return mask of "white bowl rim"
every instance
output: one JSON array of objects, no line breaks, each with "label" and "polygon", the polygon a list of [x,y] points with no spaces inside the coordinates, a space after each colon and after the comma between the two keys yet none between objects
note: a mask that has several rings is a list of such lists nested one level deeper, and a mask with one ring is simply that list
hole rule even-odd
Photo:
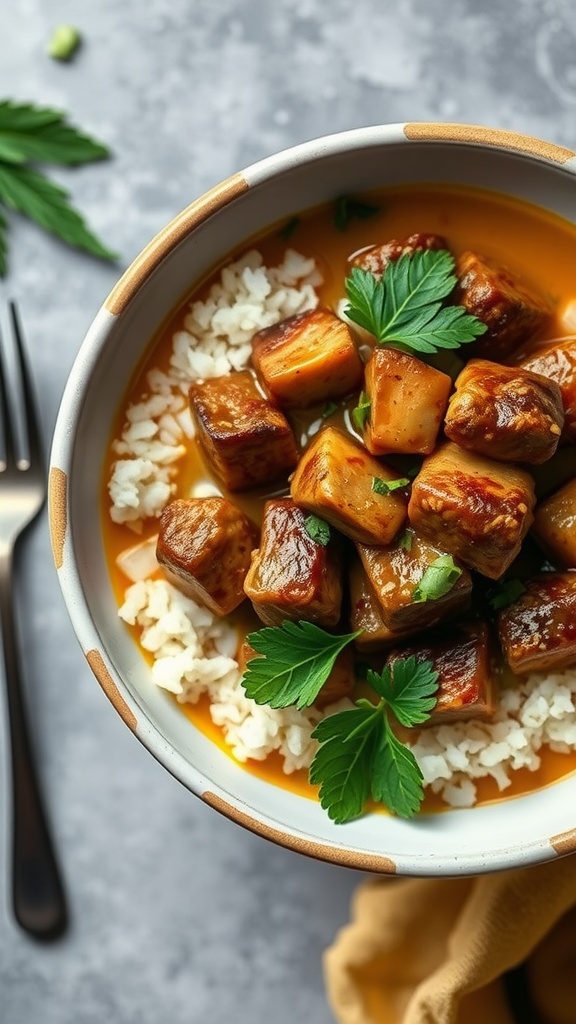
[{"label": "white bowl rim", "polygon": [[413,141],[481,147],[514,153],[576,173],[576,152],[525,134],[478,125],[430,122],[408,122],[363,127],[316,138],[259,160],[212,188],[175,216],[133,260],[97,313],[78,352],[63,393],[53,437],[49,478],[49,525],[54,560],[67,610],[78,640],[97,679],[115,709],[147,749],[182,784],[233,821],[278,844],[313,857],[349,867],[383,873],[424,876],[467,875],[534,864],[576,852],[576,829],[488,853],[454,854],[437,861],[408,854],[393,861],[384,855],[378,856],[347,846],[344,831],[341,843],[317,842],[296,828],[288,828],[247,807],[233,792],[212,792],[213,783],[169,746],[154,723],[136,716],[141,711],[121,679],[113,679],[106,657],[99,650],[100,643],[83,591],[79,572],[73,558],[63,559],[68,523],[67,473],[72,459],[75,423],[95,365],[115,315],[122,312],[177,241],[247,189],[299,165],[347,151],[394,143],[409,144]]}]

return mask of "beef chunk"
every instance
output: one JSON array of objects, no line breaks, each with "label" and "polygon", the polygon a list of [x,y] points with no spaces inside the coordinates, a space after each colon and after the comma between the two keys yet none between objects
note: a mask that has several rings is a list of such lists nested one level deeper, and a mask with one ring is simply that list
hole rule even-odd
[{"label": "beef chunk", "polygon": [[251,565],[244,584],[244,589],[260,619],[267,625],[277,625],[286,619],[295,620],[303,619],[328,628],[336,626],[341,614],[342,589],[340,561],[336,543],[333,539],[325,546],[312,539],[306,528],[307,513],[295,505],[290,498],[271,500],[265,503],[260,546],[253,554]]},{"label": "beef chunk", "polygon": [[382,615],[382,609],[372,586],[360,561],[354,561],[350,569],[349,581],[350,591],[350,623],[351,631],[363,630],[361,634],[356,638],[355,644],[358,650],[364,652],[379,651],[391,647],[406,635],[410,635],[411,631],[398,633],[391,630],[384,622]]},{"label": "beef chunk", "polygon": [[538,505],[535,514],[533,533],[551,559],[553,563],[563,567],[576,569],[576,480],[575,478]]},{"label": "beef chunk", "polygon": [[490,719],[495,710],[494,678],[495,674],[487,625],[478,621],[460,622],[449,631],[438,632],[419,643],[414,643],[390,653],[387,664],[392,666],[398,658],[413,656],[419,661],[431,660],[438,675],[437,703],[425,725],[436,725],[457,720],[480,719]]},{"label": "beef chunk", "polygon": [[166,577],[187,596],[209,608],[215,615],[226,616],[244,600],[244,579],[249,568],[251,551],[257,545],[257,531],[245,515],[230,502],[222,497],[172,500],[164,509],[160,518],[156,555]]},{"label": "beef chunk", "polygon": [[534,505],[534,483],[529,474],[515,466],[500,463],[466,451],[453,443],[447,442],[426,459],[413,483],[408,512],[411,524],[424,538],[460,559],[464,564],[490,578],[497,579],[503,574],[516,556],[532,521],[532,509]]},{"label": "beef chunk", "polygon": [[382,245],[375,245],[362,250],[350,260],[351,265],[368,271],[376,277],[381,278],[388,264],[396,261],[403,255],[425,250],[441,250],[448,249],[447,241],[441,236],[431,233],[414,233],[405,239],[399,240],[393,239]]},{"label": "beef chunk", "polygon": [[452,386],[451,378],[447,375],[409,354],[392,348],[375,348],[366,367],[365,386],[370,405],[370,412],[364,434],[364,441],[369,451],[376,455],[394,452],[428,454],[433,451],[440,426],[443,420]]},{"label": "beef chunk", "polygon": [[193,385],[189,390],[192,414],[197,426],[197,436],[210,466],[230,491],[239,491],[258,486],[287,476],[297,463],[298,453],[293,434],[285,415],[263,397],[249,371],[241,371]]},{"label": "beef chunk", "polygon": [[560,389],[565,416],[563,436],[568,442],[576,442],[576,338],[570,338],[565,340],[546,345],[540,346],[520,361],[519,366],[546,377],[558,384]]},{"label": "beef chunk", "polygon": [[543,327],[549,318],[551,310],[546,300],[533,289],[529,288],[505,267],[486,257],[472,252],[466,252],[457,259],[456,270],[458,283],[452,298],[454,303],[464,306],[468,312],[477,317],[487,326],[488,331],[467,348],[467,352],[496,361],[502,361],[517,347],[535,336]]},{"label": "beef chunk", "polygon": [[406,514],[406,501],[398,491],[385,495],[378,494],[373,488],[373,479],[388,481],[398,478],[398,473],[378,461],[347,435],[333,427],[326,427],[314,437],[302,456],[291,482],[291,495],[296,503],[329,522],[347,536],[362,543],[383,544],[390,542],[402,525]]},{"label": "beef chunk", "polygon": [[387,627],[395,632],[413,632],[430,628],[446,618],[466,610],[470,602],[472,583],[470,573],[464,569],[449,591],[435,599],[421,601],[415,600],[415,592],[426,571],[445,551],[429,543],[412,530],[405,533],[402,544],[395,544],[384,547],[358,544],[358,549],[364,568],[381,608],[382,617]]},{"label": "beef chunk", "polygon": [[485,360],[475,359],[468,363],[456,380],[456,390],[450,401],[445,423],[445,434],[463,448],[503,461],[516,461],[537,464],[547,461],[555,453],[562,430],[564,415],[560,390],[555,382],[525,369],[505,366]]},{"label": "beef chunk", "polygon": [[349,327],[329,310],[320,308],[299,314],[258,332],[252,340],[252,361],[258,375],[274,401],[285,407],[304,407],[348,394],[359,387],[362,377],[362,366]]},{"label": "beef chunk", "polygon": [[500,612],[498,619],[498,632],[504,655],[512,671],[517,674],[524,674],[536,671],[556,671],[576,663],[576,573],[543,573],[530,579],[526,584],[526,590],[516,601]]}]

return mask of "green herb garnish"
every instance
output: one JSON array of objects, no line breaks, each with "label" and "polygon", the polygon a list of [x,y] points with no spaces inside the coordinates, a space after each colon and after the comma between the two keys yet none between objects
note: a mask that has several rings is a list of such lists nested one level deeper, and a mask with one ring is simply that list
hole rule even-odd
[{"label": "green herb garnish", "polygon": [[487,595],[489,603],[494,611],[502,610],[516,601],[520,596],[526,592],[526,588],[520,580],[516,579],[509,579],[500,583],[489,591]]},{"label": "green herb garnish", "polygon": [[410,482],[407,477],[400,478],[390,481],[386,481],[381,478],[376,477],[372,477],[372,491],[380,495],[387,495],[396,490],[407,486]]},{"label": "green herb garnish", "polygon": [[358,404],[352,411],[351,416],[354,426],[361,432],[362,432],[370,415],[371,403],[366,393],[362,391],[359,398]]},{"label": "green herb garnish", "polygon": [[388,716],[391,711],[400,723],[408,727],[421,724],[428,719],[435,704],[438,676],[431,661],[420,661],[412,656],[384,667],[380,674],[369,669],[366,679],[382,699],[375,705],[364,699],[358,700],[354,709],[333,714],[319,723],[312,734],[321,744],[310,768],[310,783],[320,786],[320,803],[333,821],[339,824],[347,822],[361,815],[369,798],[386,805],[391,812],[405,818],[412,818],[419,810],[423,797],[423,777],[412,751],[396,737],[391,727]]},{"label": "green herb garnish", "polygon": [[274,708],[282,708],[294,705],[299,709],[311,706],[331,672],[337,657],[343,649],[359,635],[361,631],[345,635],[336,636],[306,621],[295,622],[285,621],[281,626],[267,627],[246,636],[246,643],[261,655],[248,661],[242,683],[247,695],[258,704],[266,704]]},{"label": "green herb garnish", "polygon": [[81,42],[81,35],[77,28],[68,24],[61,24],[55,28],[51,36],[47,49],[48,55],[57,60],[64,61],[70,60],[79,47]]},{"label": "green herb garnish", "polygon": [[[65,114],[51,109],[16,103],[6,100],[0,102],[0,205],[20,213],[69,244],[106,260],[117,259],[116,254],[107,249],[89,230],[81,217],[70,204],[67,191],[48,179],[29,162],[68,165],[79,165],[110,156],[105,146],[82,133],[67,122]],[[7,269],[6,255],[8,222],[0,209],[0,276],[5,276]]]},{"label": "green herb garnish", "polygon": [[309,515],[305,520],[304,524],[306,531],[312,540],[325,547],[329,542],[331,537],[330,526],[326,521],[314,515]]},{"label": "green herb garnish", "polygon": [[409,553],[412,548],[413,538],[413,534],[409,530],[405,530],[399,538],[397,542],[397,546],[402,549]]},{"label": "green herb garnish", "polygon": [[300,218],[297,216],[292,216],[279,231],[278,234],[283,240],[287,240],[292,237],[292,236],[300,224]]},{"label": "green herb garnish", "polygon": [[462,573],[462,569],[456,566],[451,555],[446,554],[439,557],[429,565],[415,589],[412,596],[412,601],[419,602],[438,599],[450,591]]},{"label": "green herb garnish", "polygon": [[374,204],[359,200],[351,196],[344,195],[336,199],[334,210],[334,225],[341,231],[345,231],[348,227],[351,220],[355,218],[360,219],[367,219],[373,216],[379,212],[380,207]]},{"label": "green herb garnish", "polygon": [[337,412],[339,408],[338,404],[332,401],[327,401],[324,406],[321,415],[323,419],[328,419]]},{"label": "green herb garnish", "polygon": [[487,326],[460,306],[442,306],[443,301],[452,291],[456,283],[454,258],[447,250],[426,250],[405,254],[388,265],[380,281],[368,271],[354,266],[345,284],[349,304],[344,311],[347,317],[371,333],[381,343],[398,342],[418,352],[432,353],[440,349],[453,349],[472,341],[487,330]]}]

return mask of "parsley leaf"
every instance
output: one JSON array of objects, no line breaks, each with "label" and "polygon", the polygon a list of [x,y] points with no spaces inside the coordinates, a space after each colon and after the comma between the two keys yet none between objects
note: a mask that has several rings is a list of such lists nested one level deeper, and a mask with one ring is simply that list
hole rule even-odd
[{"label": "parsley leaf", "polygon": [[397,546],[409,553],[412,548],[413,538],[413,534],[409,530],[405,530],[399,538],[397,542]]},{"label": "parsley leaf", "polygon": [[329,542],[331,537],[330,526],[326,521],[314,515],[310,515],[306,517],[304,525],[307,533],[313,540],[322,546],[326,546]]},{"label": "parsley leaf", "polygon": [[334,225],[341,231],[345,231],[353,218],[362,219],[370,218],[380,211],[380,207],[370,203],[356,199],[351,196],[344,195],[337,198],[335,202],[334,215]]},{"label": "parsley leaf", "polygon": [[354,426],[361,432],[362,432],[366,423],[370,416],[371,404],[367,394],[363,391],[362,391],[359,397],[358,405],[353,409],[351,415]]},{"label": "parsley leaf", "polygon": [[491,588],[487,595],[489,603],[494,611],[502,610],[516,601],[527,589],[519,579],[509,579],[501,582],[498,586]]},{"label": "parsley leaf", "polygon": [[279,626],[265,628],[247,635],[246,641],[260,656],[248,661],[242,684],[248,697],[260,704],[266,704],[274,708],[282,708],[294,705],[299,709],[311,706],[331,672],[338,654],[359,635],[360,631],[345,635],[333,635],[307,621],[294,622],[286,621]]},{"label": "parsley leaf", "polygon": [[405,477],[389,481],[385,481],[381,478],[377,477],[372,477],[372,491],[381,495],[387,495],[410,484],[410,480]]},{"label": "parsley leaf", "polygon": [[338,404],[333,401],[327,401],[323,407],[321,415],[323,419],[327,419],[337,412],[339,408]]},{"label": "parsley leaf", "polygon": [[425,250],[405,254],[387,266],[385,273],[379,281],[368,271],[354,266],[345,284],[349,304],[344,311],[346,316],[372,334],[381,343],[398,342],[418,352],[432,353],[440,349],[452,349],[472,341],[487,330],[487,326],[460,306],[443,306],[443,301],[452,291],[456,283],[454,257],[446,250]]},{"label": "parsley leaf", "polygon": [[428,566],[412,595],[412,601],[421,602],[438,599],[450,591],[462,573],[462,569],[456,566],[451,555],[446,554],[439,557]]},{"label": "parsley leaf", "polygon": [[[47,108],[5,101],[0,101],[0,206],[19,212],[67,243],[106,260],[117,259],[116,254],[107,249],[91,232],[80,215],[70,206],[68,193],[60,186],[50,181],[38,170],[30,165],[29,161],[76,165],[104,158],[109,155],[108,149],[67,123],[63,113]],[[0,208],[0,276],[4,276],[7,270],[6,256],[8,223]]]},{"label": "parsley leaf", "polygon": [[388,719],[388,710],[392,711],[401,723],[409,726],[426,721],[435,702],[433,695],[437,688],[438,673],[434,671],[430,661],[418,662],[413,656],[404,660],[399,659],[379,675],[372,671],[368,671],[368,682],[376,688],[381,697],[378,705],[361,698],[353,709],[333,714],[319,723],[311,735],[321,743],[309,772],[310,783],[320,786],[319,795],[320,803],[332,820],[339,824],[352,820],[361,814],[369,797],[386,805],[391,812],[406,818],[414,817],[423,799],[423,778],[412,751],[395,736]]}]

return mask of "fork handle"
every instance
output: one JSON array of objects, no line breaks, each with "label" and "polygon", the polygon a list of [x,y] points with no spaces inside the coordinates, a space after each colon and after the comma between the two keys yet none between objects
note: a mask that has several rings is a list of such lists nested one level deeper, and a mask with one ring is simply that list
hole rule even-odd
[{"label": "fork handle", "polygon": [[22,928],[36,938],[45,939],[55,938],[66,929],[67,913],[65,895],[40,791],[30,740],[20,672],[13,607],[11,551],[0,553],[0,611],[7,695],[12,769],[12,898],[15,917]]}]

